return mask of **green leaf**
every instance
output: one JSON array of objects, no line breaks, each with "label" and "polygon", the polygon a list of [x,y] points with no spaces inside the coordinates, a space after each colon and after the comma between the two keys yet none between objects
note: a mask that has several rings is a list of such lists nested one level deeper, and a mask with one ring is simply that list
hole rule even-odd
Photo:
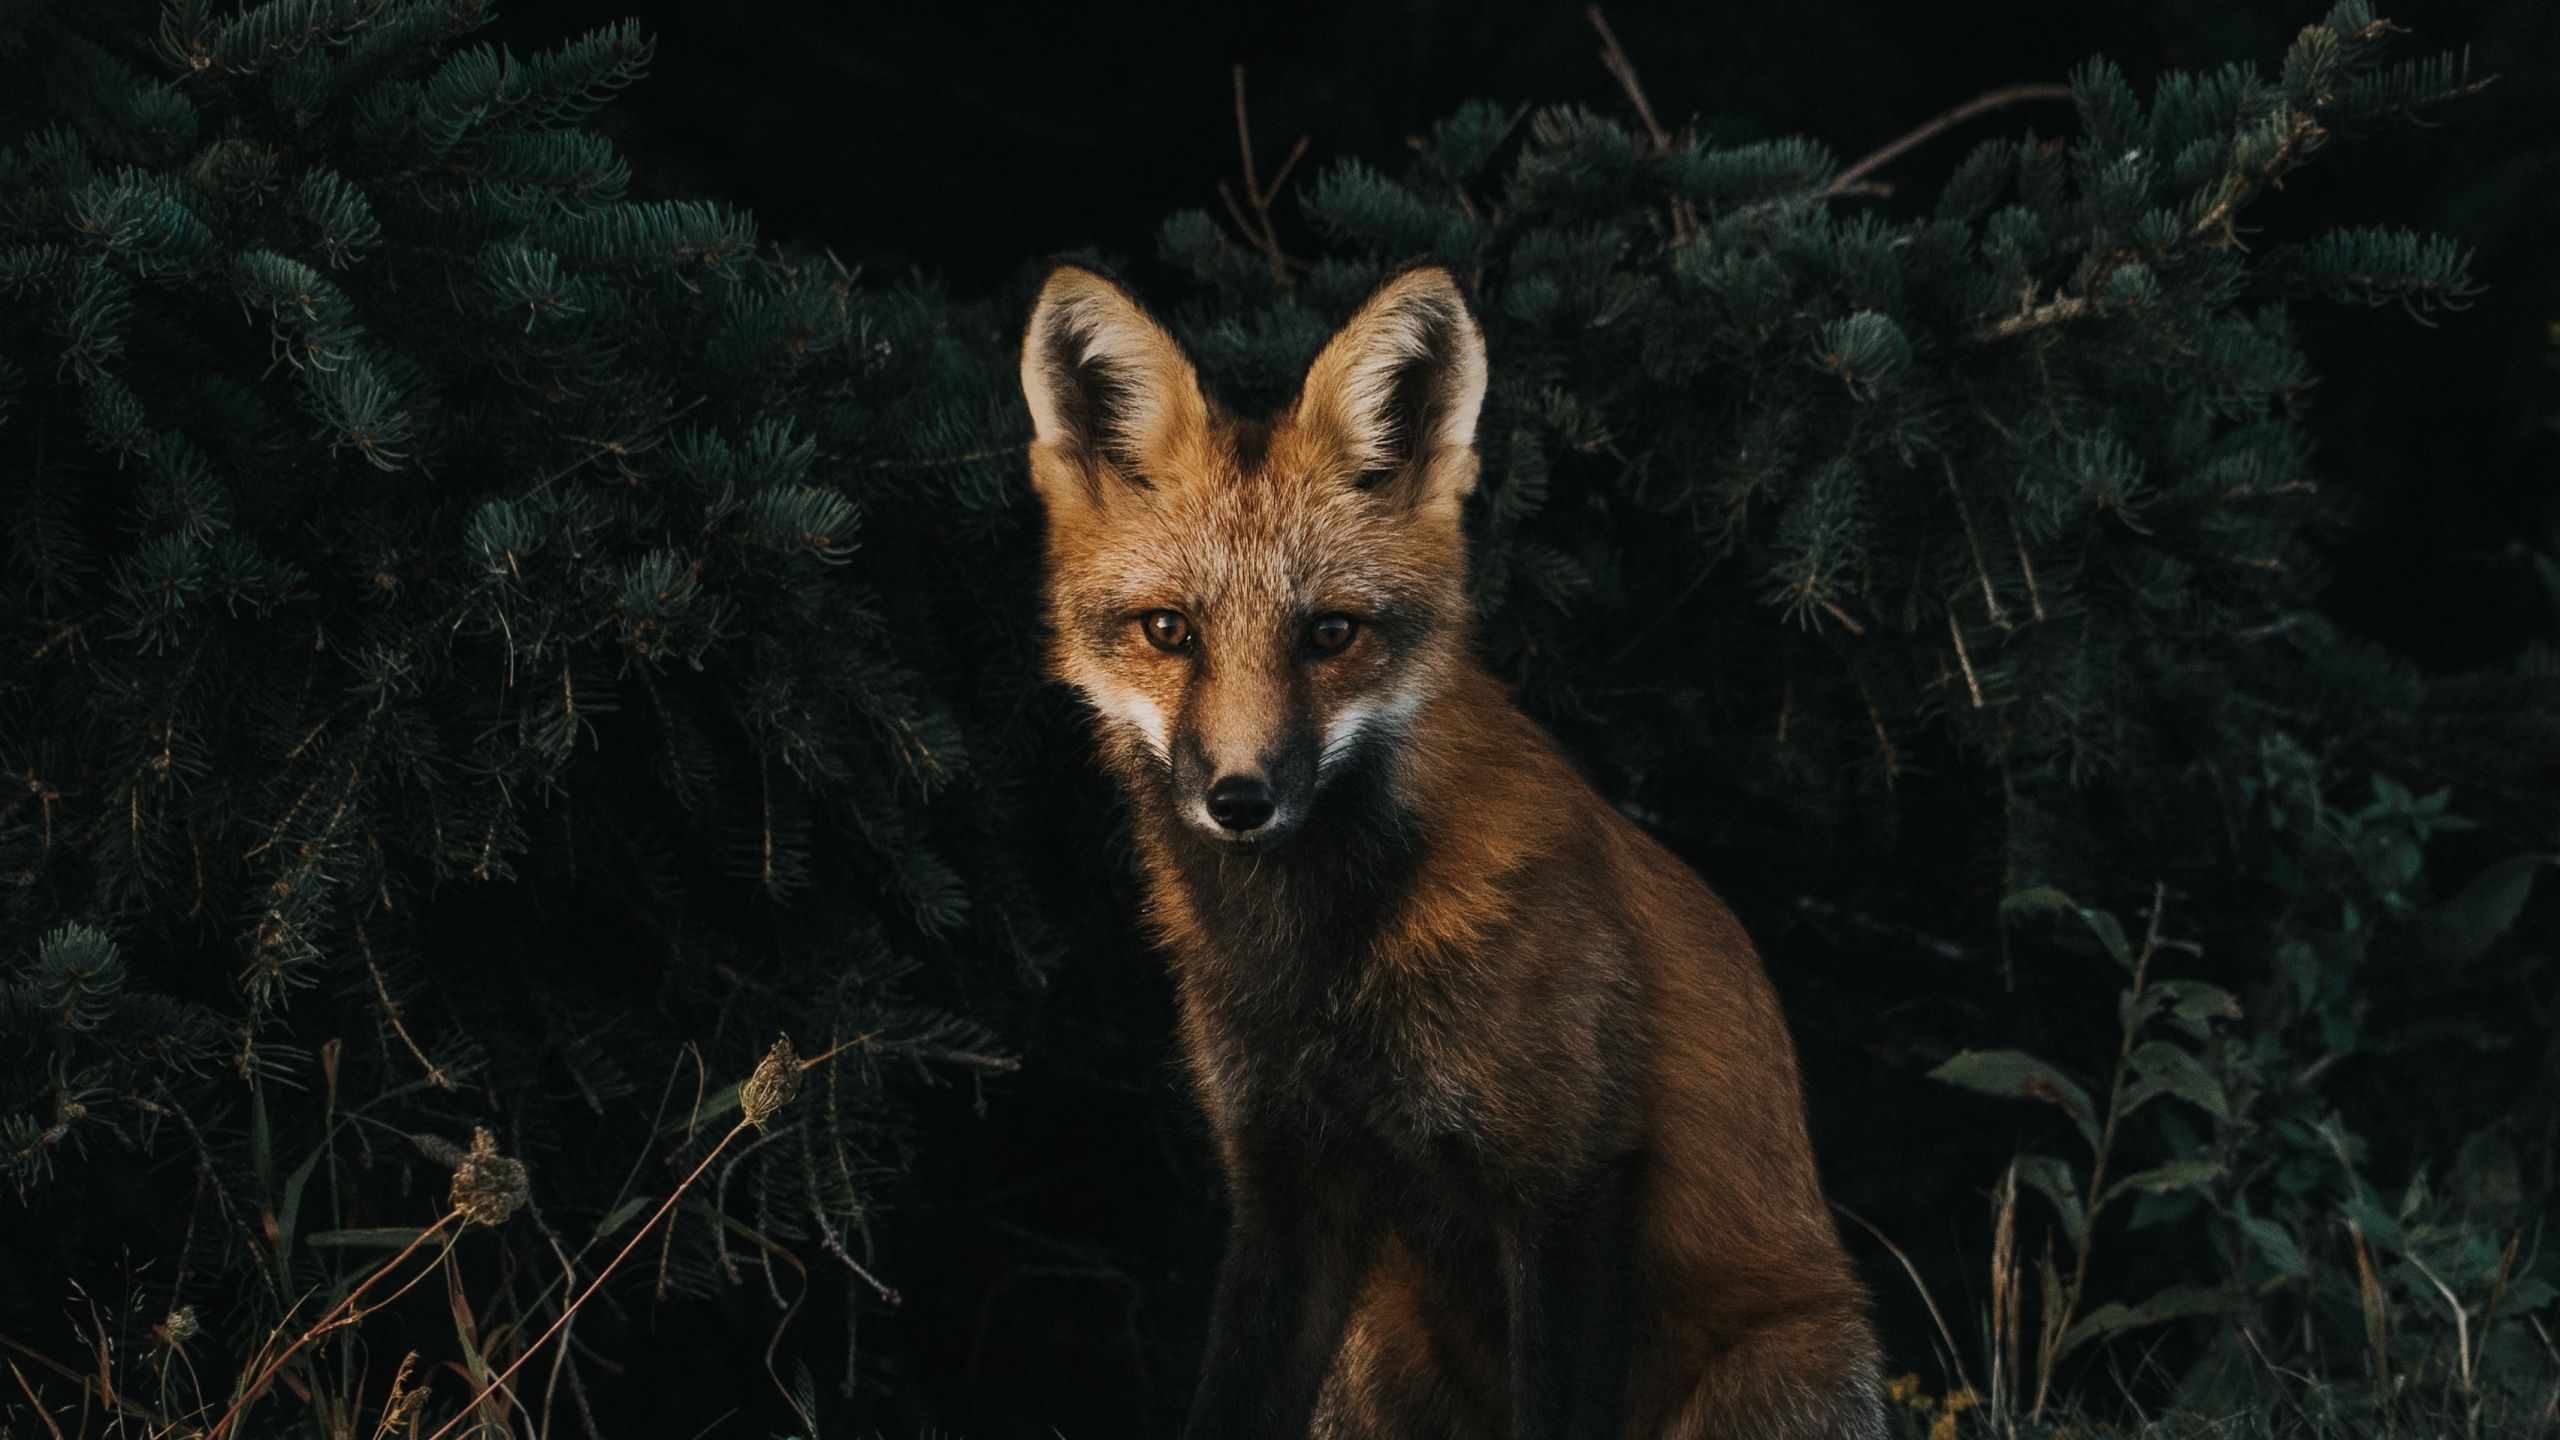
[{"label": "green leaf", "polygon": [[310,1177],[327,1147],[326,1138],[289,1175],[284,1184],[276,1216],[275,1248],[280,1266],[288,1264],[293,1249],[300,1205]]},{"label": "green leaf", "polygon": [[2162,980],[2149,985],[2137,996],[2131,991],[2125,992],[2119,1003],[2119,1020],[2126,1031],[2137,1030],[2165,1012],[2177,1026],[2201,1040],[2210,1034],[2210,1021],[2241,1018],[2242,1009],[2232,993],[2204,982],[2181,980]]},{"label": "green leaf", "polygon": [[2136,1048],[2129,1062],[2139,1079],[2125,1090],[2124,1112],[2128,1114],[2164,1094],[2194,1104],[2219,1118],[2229,1118],[2229,1105],[2221,1083],[2183,1047],[2165,1040],[2153,1040]]},{"label": "green leaf", "polygon": [[248,1133],[252,1169],[262,1189],[271,1189],[274,1183],[273,1164],[273,1148],[268,1113],[263,1096],[263,1086],[253,1085],[250,1090]]},{"label": "green leaf", "polygon": [[2084,922],[2111,958],[2130,970],[2135,964],[2134,953],[2119,922],[2109,913],[2084,906],[2079,912]]},{"label": "green leaf", "polygon": [[1998,906],[1998,918],[2005,924],[2015,924],[2030,920],[2043,920],[2058,915],[2078,913],[2080,906],[2057,887],[2037,886],[2011,892],[2003,897]]},{"label": "green leaf", "polygon": [[305,1239],[305,1244],[316,1249],[347,1248],[401,1248],[415,1241],[422,1232],[422,1228],[413,1226],[389,1226],[385,1227],[360,1227],[315,1232]]},{"label": "green leaf", "polygon": [[2056,1362],[2085,1343],[2128,1331],[2198,1316],[2238,1314],[2242,1308],[2236,1296],[2223,1288],[2195,1286],[2170,1286],[2130,1306],[2111,1301],[2092,1310],[2066,1332],[2055,1354]]},{"label": "green leaf", "polygon": [[2193,1190],[2161,1193],[2142,1192],[2135,1195],[2131,1210],[2125,1219],[2126,1229],[2139,1230],[2176,1224],[2195,1214],[2207,1201]]},{"label": "green leaf", "polygon": [[2029,1155],[2018,1158],[2014,1167],[2017,1179],[2043,1194],[2054,1207],[2062,1224],[2067,1238],[2077,1245],[2087,1233],[2087,1218],[2078,1186],[2068,1161],[2046,1155]]},{"label": "green leaf", "polygon": [[703,1100],[698,1108],[671,1128],[680,1130],[721,1120],[740,1110],[740,1096],[741,1082],[733,1082],[712,1093]]},{"label": "green leaf", "polygon": [[2371,1244],[2381,1250],[2396,1254],[2405,1254],[2409,1245],[2397,1219],[2382,1207],[2368,1189],[2359,1182],[2356,1187],[2357,1193],[2340,1204],[2340,1213]]},{"label": "green leaf", "polygon": [[625,1200],[598,1222],[593,1238],[599,1240],[610,1237],[650,1207],[657,1197],[638,1195]]},{"label": "green leaf", "polygon": [[2540,1279],[2526,1278],[2511,1282],[2501,1300],[2499,1308],[2503,1314],[2514,1314],[2545,1308],[2560,1296],[2560,1290]]},{"label": "green leaf", "polygon": [[2420,914],[2410,925],[2411,937],[2428,958],[2441,964],[2462,965],[2478,959],[2515,926],[2530,899],[2537,879],[2547,865],[2560,864],[2560,856],[2538,852],[2511,854],[2477,874],[2450,898]]},{"label": "green leaf", "polygon": [[2237,1218],[2243,1232],[2255,1248],[2280,1274],[2288,1277],[2301,1275],[2306,1269],[2304,1258],[2290,1235],[2282,1226],[2263,1218],[2242,1213]]},{"label": "green leaf", "polygon": [[1964,1050],[1929,1072],[1930,1078],[1988,1095],[2037,1100],[2060,1107],[2079,1129],[2093,1152],[2100,1142],[2095,1109],[2087,1089],[2048,1063],[2016,1050],[1985,1051]]},{"label": "green leaf", "polygon": [[2219,1161],[2199,1158],[2174,1161],[2124,1177],[2108,1187],[2101,1200],[2102,1207],[2129,1193],[2164,1194],[2209,1183],[2223,1176],[2224,1167]]},{"label": "green leaf", "polygon": [[2188,980],[2165,980],[2154,983],[2146,993],[2161,996],[2173,1021],[2199,1038],[2209,1034],[2210,1022],[2217,1020],[2237,1020],[2244,1013],[2238,999],[2228,991],[2204,982]]}]

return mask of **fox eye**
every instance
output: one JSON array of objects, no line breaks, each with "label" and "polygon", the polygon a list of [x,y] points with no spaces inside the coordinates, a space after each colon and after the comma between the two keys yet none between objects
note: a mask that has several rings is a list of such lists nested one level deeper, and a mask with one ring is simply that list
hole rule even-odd
[{"label": "fox eye", "polygon": [[1340,651],[1350,643],[1358,628],[1357,622],[1347,615],[1329,614],[1314,619],[1307,633],[1307,643],[1318,654],[1332,654]]},{"label": "fox eye", "polygon": [[1150,643],[1160,650],[1170,653],[1178,653],[1190,649],[1196,636],[1189,619],[1176,611],[1159,609],[1147,612],[1139,617],[1140,628]]}]

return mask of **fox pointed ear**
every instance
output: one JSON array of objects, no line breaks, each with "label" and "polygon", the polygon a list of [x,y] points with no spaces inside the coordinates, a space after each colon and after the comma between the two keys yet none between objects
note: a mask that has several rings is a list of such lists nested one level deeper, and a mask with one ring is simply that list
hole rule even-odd
[{"label": "fox pointed ear", "polygon": [[1327,344],[1310,368],[1292,415],[1299,424],[1328,435],[1346,456],[1360,484],[1417,505],[1452,508],[1472,491],[1476,478],[1475,433],[1486,385],[1487,367],[1482,334],[1453,275],[1437,265],[1412,267],[1388,278]]},{"label": "fox pointed ear", "polygon": [[1209,411],[1195,371],[1172,336],[1124,288],[1093,270],[1062,264],[1045,281],[1027,327],[1020,365],[1021,384],[1034,422],[1033,479],[1053,504],[1071,487],[1097,498],[1108,471],[1144,488],[1151,484],[1142,460],[1206,433]]}]

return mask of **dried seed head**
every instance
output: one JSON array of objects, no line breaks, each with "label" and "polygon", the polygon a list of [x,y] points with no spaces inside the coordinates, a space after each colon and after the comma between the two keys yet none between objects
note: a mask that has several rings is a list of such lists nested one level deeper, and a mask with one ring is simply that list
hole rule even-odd
[{"label": "dried seed head", "polygon": [[410,1382],[418,1357],[418,1352],[410,1351],[405,1355],[398,1368],[385,1401],[383,1415],[376,1428],[377,1435],[388,1435],[407,1425],[423,1408],[430,1394],[430,1386],[423,1382],[411,1388]]},{"label": "dried seed head", "polygon": [[163,1342],[169,1344],[181,1344],[200,1334],[200,1323],[195,1308],[190,1305],[182,1305],[168,1313],[162,1322],[154,1328]]},{"label": "dried seed head", "polygon": [[800,1085],[800,1068],[798,1056],[787,1034],[782,1034],[740,1089],[740,1105],[745,1118],[760,1130],[795,1097]]},{"label": "dried seed head", "polygon": [[470,1148],[458,1158],[450,1193],[450,1202],[468,1222],[495,1227],[509,1218],[527,1199],[527,1170],[521,1161],[498,1154],[493,1134],[484,1127],[475,1127]]}]

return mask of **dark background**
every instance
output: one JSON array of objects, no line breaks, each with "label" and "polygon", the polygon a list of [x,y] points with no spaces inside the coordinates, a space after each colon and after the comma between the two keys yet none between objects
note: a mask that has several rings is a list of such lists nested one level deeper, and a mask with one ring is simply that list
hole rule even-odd
[{"label": "dark background", "polygon": [[[752,211],[773,238],[818,243],[878,276],[915,270],[967,295],[1021,282],[1039,256],[1087,247],[1145,268],[1160,219],[1178,208],[1219,209],[1216,185],[1241,170],[1230,71],[1245,66],[1257,162],[1264,180],[1300,135],[1310,142],[1298,178],[1349,156],[1394,165],[1411,137],[1470,98],[1629,110],[1583,7],[1567,3],[1378,3],[1268,11],[1142,4],[1106,7],[836,6],[800,0],[741,0],[637,8],[612,0],[557,0],[509,14],[500,34],[528,47],[635,14],[661,42],[654,75],[603,116],[666,192],[717,195]],[[2546,139],[2559,112],[2560,8],[2533,0],[2411,0],[2382,7],[2415,49],[2462,50],[2497,83],[2434,130],[2339,142],[2347,153],[2306,177],[2285,218],[2312,228],[2329,196],[2352,192],[2357,223],[2439,229],[2473,245],[2493,299],[2428,331],[2314,315],[2329,396],[2320,408],[2331,455],[2390,482],[2358,487],[2358,498],[2393,507],[2376,550],[2356,553],[2342,611],[2354,624],[2448,663],[2477,663],[2515,650],[2514,603],[2480,573],[2480,549],[2533,530],[2550,459],[2545,366],[2556,269],[2548,260],[2560,155]],[[1627,4],[1605,10],[1663,122],[1733,143],[1802,133],[1851,161],[1970,97],[2018,81],[2058,81],[2089,55],[2111,57],[2139,87],[2164,70],[2269,62],[2324,6],[2287,0],[1917,4],[1872,0],[1798,0],[1781,6]],[[2002,128],[2067,130],[2068,107],[2043,103],[1982,118],[1896,162],[1885,179],[1924,201],[1973,140]]]},{"label": "dark background", "polygon": [[[819,243],[878,277],[914,271],[960,294],[1022,293],[1039,255],[1088,246],[1125,262],[1144,289],[1161,216],[1217,203],[1216,183],[1240,170],[1229,67],[1247,67],[1255,148],[1264,176],[1300,135],[1310,142],[1300,177],[1347,156],[1396,164],[1406,139],[1469,98],[1627,109],[1582,8],[1567,3],[1376,3],[1302,11],[1147,5],[1006,10],[730,0],[637,9],[661,44],[653,78],[600,118],[645,164],[644,189],[721,197],[756,213],[771,238]],[[946,1094],[926,1130],[942,1137],[881,1228],[902,1308],[861,1317],[857,1358],[892,1433],[927,1425],[978,1436],[1168,1433],[1181,1410],[1221,1219],[1201,1135],[1172,1074],[1166,994],[1154,962],[1135,943],[1072,957],[1008,1028],[1026,1061],[1018,1076]],[[2394,316],[2318,310],[2304,320],[2323,385],[2314,403],[2324,486],[2357,522],[2335,556],[2330,612],[2439,671],[2508,658],[2533,634],[2521,539],[2554,544],[2553,255],[2560,5],[2412,3],[2386,7],[2425,48],[2462,48],[2502,81],[2434,129],[2352,141],[2278,206],[2284,225],[2317,226],[2349,194],[2356,222],[2444,230],[2477,249],[2482,302],[2425,330]],[[1608,12],[1663,121],[1734,141],[1806,133],[1852,160],[1971,96],[2015,81],[2060,81],[2082,57],[2105,53],[2140,87],[2161,70],[2271,60],[2320,6],[2300,3],[1911,4],[1901,0],[1792,0],[1787,5],[1611,6]],[[1879,930],[1798,906],[1800,861],[1693,847],[1689,857],[1734,901],[1763,942],[1800,1025],[1818,1137],[1836,1199],[1945,1262],[1930,1279],[1955,1314],[1977,1314],[1982,1190],[2013,1136],[1961,1135],[1953,1097],[1918,1085],[1897,1016],[1933,1004],[1951,967],[1975,964],[1923,932]],[[1979,135],[2069,125],[2068,109],[2048,104],[1977,120],[1892,166],[1887,206],[1925,197]],[[1872,1242],[1852,1234],[1885,1313],[1897,1368],[1927,1369],[1929,1343],[1908,1284]],[[530,48],[636,12],[620,0],[557,0],[508,14],[501,37]],[[1090,775],[1048,779],[1045,803],[1108,815],[1109,797]],[[743,1396],[770,1383],[754,1372],[698,1375],[705,1396]],[[668,1365],[688,1364],[680,1306],[655,1321]],[[1126,888],[1104,854],[1086,878]]]}]

